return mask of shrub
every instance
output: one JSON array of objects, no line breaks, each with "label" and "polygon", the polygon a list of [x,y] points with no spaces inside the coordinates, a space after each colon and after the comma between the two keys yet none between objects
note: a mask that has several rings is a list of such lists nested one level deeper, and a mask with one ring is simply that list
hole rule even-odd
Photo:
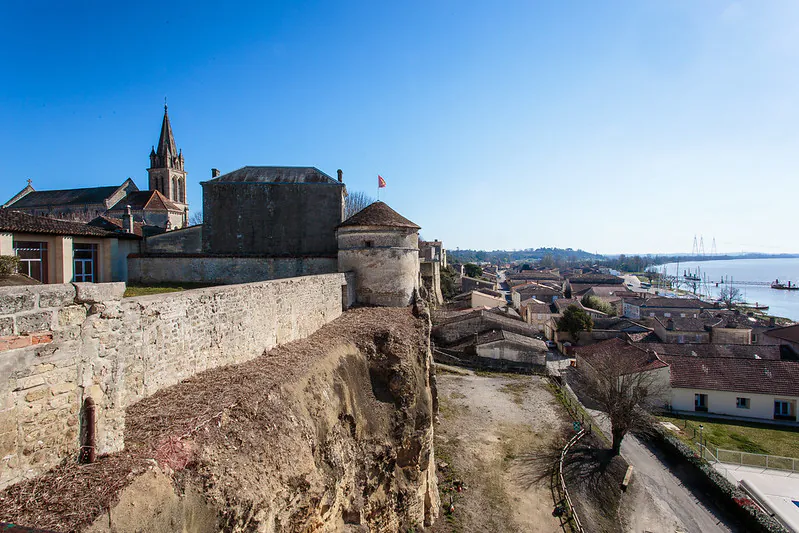
[{"label": "shrub", "polygon": [[12,256],[2,255],[0,258],[0,278],[5,278],[17,273],[19,266],[19,258],[16,256]]}]

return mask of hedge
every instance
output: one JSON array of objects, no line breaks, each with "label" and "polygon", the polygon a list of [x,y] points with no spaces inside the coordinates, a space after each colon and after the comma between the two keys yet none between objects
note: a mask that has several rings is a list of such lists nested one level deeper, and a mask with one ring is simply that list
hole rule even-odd
[{"label": "hedge", "polygon": [[17,273],[19,266],[19,258],[16,256],[0,255],[0,278],[5,278]]}]

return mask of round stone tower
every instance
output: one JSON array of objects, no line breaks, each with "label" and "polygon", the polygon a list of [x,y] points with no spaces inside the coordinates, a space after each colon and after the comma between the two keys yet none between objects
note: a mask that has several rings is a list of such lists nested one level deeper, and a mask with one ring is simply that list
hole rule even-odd
[{"label": "round stone tower", "polygon": [[419,267],[418,234],[420,227],[400,215],[384,203],[378,201],[365,208],[340,224],[337,229],[338,251],[338,267],[340,272],[354,272],[356,301],[361,304],[395,307],[407,306],[412,303],[414,290],[419,287]]}]

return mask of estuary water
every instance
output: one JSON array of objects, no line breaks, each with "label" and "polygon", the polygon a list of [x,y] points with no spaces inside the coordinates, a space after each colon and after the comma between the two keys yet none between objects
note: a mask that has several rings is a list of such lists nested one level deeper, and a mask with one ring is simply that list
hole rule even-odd
[{"label": "estuary water", "polygon": [[[783,283],[790,281],[792,285],[799,283],[799,258],[774,258],[772,259],[747,259],[719,260],[672,263],[655,267],[661,273],[665,265],[667,275],[678,275],[682,278],[685,271],[696,274],[698,268],[700,277],[708,280],[707,287],[712,297],[717,297],[723,284],[715,285],[724,278],[732,280],[732,285],[740,289],[746,302],[752,304],[769,305],[768,315],[788,318],[799,322],[799,291],[791,291],[771,289],[769,285],[749,285],[743,282],[755,282],[770,283],[778,279]],[[684,284],[682,288],[688,288]]]}]

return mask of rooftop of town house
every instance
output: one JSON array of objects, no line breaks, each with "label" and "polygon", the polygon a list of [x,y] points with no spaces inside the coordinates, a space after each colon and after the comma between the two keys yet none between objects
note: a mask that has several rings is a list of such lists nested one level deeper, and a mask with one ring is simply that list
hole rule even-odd
[{"label": "rooftop of town house", "polygon": [[457,295],[452,298],[454,300],[462,300],[470,298],[474,292],[475,293],[480,294],[497,298],[503,298],[504,300],[504,295],[501,293],[493,290],[487,289],[481,289],[479,290],[468,291]]},{"label": "rooftop of town house", "polygon": [[691,332],[709,331],[710,328],[719,326],[723,324],[723,320],[716,318],[709,318],[675,317],[670,318],[658,317],[653,317],[653,322],[659,324],[666,330],[680,332],[680,331]]},{"label": "rooftop of town house", "polygon": [[591,287],[589,292],[594,295],[600,297],[607,297],[625,295],[631,295],[632,293],[626,286],[622,285],[595,285]]},{"label": "rooftop of town house", "polygon": [[203,182],[204,183],[266,183],[277,184],[281,183],[294,184],[320,184],[343,185],[343,184],[315,167],[289,166],[246,166],[231,172]]},{"label": "rooftop of town house", "polygon": [[184,210],[157,190],[146,190],[144,191],[137,191],[129,193],[112,207],[109,209],[112,211],[124,211],[128,205],[134,210],[148,210],[171,211],[180,213]]},{"label": "rooftop of town house", "polygon": [[617,317],[613,317],[609,318],[600,318],[594,319],[594,325],[593,330],[618,331],[622,331],[630,333],[645,333],[651,331],[650,329],[640,323],[627,318]]},{"label": "rooftop of town house", "polygon": [[715,307],[715,305],[695,298],[667,298],[663,297],[643,298],[638,297],[632,293],[630,298],[625,298],[625,303],[643,308],[693,309],[710,309]]},{"label": "rooftop of town house", "polygon": [[585,273],[568,277],[569,282],[573,284],[609,285],[623,285],[624,279],[620,277],[606,274]]},{"label": "rooftop of town house", "polygon": [[615,338],[590,345],[574,347],[577,357],[585,360],[594,368],[609,366],[619,369],[621,375],[629,374],[663,368],[669,366],[655,352],[635,345],[623,339]]},{"label": "rooftop of town house", "polygon": [[6,208],[0,210],[0,231],[41,234],[97,237],[106,238],[136,238],[136,236],[121,232],[111,231],[80,222],[63,221],[46,217],[30,215]]},{"label": "rooftop of town house", "polygon": [[[120,218],[111,217],[104,215],[102,215],[90,221],[88,225],[112,232],[123,232],[123,220]],[[139,222],[134,220],[133,225],[133,234],[137,236],[142,237],[146,233],[144,229],[146,226]],[[163,228],[158,228],[159,232],[163,232]]]},{"label": "rooftop of town house", "polygon": [[799,324],[794,324],[794,325],[772,329],[763,333],[773,338],[774,338],[794,343],[799,343]]},{"label": "rooftop of town house", "polygon": [[476,336],[476,345],[484,345],[496,342],[505,341],[533,349],[543,351],[547,351],[546,344],[541,340],[500,329],[496,329],[486,333],[481,333]]},{"label": "rooftop of town house", "polygon": [[776,345],[729,344],[697,343],[683,343],[679,344],[648,342],[642,348],[653,350],[660,355],[666,355],[700,357],[715,357],[761,359],[780,360],[780,347]]},{"label": "rooftop of town house", "polygon": [[675,388],[768,394],[799,396],[799,366],[796,362],[779,360],[713,357],[701,357],[664,355],[660,357],[671,366],[671,386]]},{"label": "rooftop of town house", "polygon": [[414,229],[418,230],[420,227],[398,213],[383,202],[378,201],[371,204],[341,223],[338,227],[367,226],[371,226],[392,227]]}]

